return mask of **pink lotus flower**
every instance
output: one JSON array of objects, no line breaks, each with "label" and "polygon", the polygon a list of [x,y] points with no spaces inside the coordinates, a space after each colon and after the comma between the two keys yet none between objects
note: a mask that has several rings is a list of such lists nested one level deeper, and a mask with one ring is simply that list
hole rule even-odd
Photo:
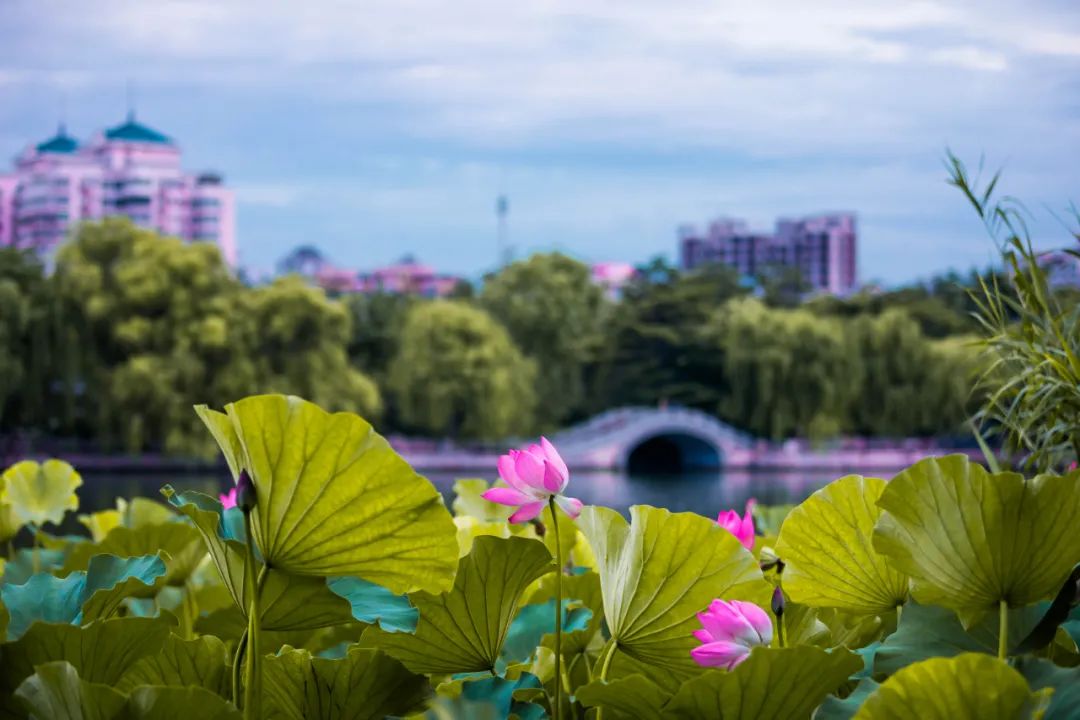
[{"label": "pink lotus flower", "polygon": [[223,493],[218,496],[222,505],[223,509],[227,509],[237,507],[237,488],[233,487],[228,493]]},{"label": "pink lotus flower", "polygon": [[519,506],[518,510],[508,519],[513,523],[527,522],[541,513],[551,497],[555,497],[555,502],[572,518],[576,518],[580,513],[583,504],[579,500],[561,495],[570,480],[568,468],[555,448],[546,438],[541,438],[540,445],[534,444],[523,450],[512,450],[498,459],[498,470],[501,477],[510,487],[495,487],[482,494],[487,501],[509,506]]},{"label": "pink lotus flower", "polygon": [[755,528],[752,513],[756,500],[751,499],[747,502],[745,513],[741,518],[735,510],[722,511],[717,518],[717,523],[737,538],[741,544],[749,550],[753,549],[755,537]]},{"label": "pink lotus flower", "polygon": [[700,666],[732,669],[748,657],[753,647],[771,643],[773,635],[772,622],[765,610],[750,602],[716,600],[712,602],[707,611],[697,615],[704,628],[694,632],[694,636],[704,644],[690,651],[692,657]]}]

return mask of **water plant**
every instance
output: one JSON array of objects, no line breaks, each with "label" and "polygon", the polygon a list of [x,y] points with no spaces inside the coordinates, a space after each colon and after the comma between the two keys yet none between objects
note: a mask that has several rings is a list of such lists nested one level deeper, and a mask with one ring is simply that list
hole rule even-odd
[{"label": "water plant", "polygon": [[75,509],[73,469],[60,462],[17,466],[5,473],[0,515],[38,547],[9,550],[0,571],[0,718],[180,718],[197,706],[201,717],[222,718],[721,718],[1071,718],[1080,704],[1080,610],[1076,607],[1080,577],[1080,474],[991,472],[963,456],[928,458],[886,480],[855,475],[838,478],[793,508],[755,508],[708,517],[637,505],[625,516],[564,497],[572,472],[547,440],[505,454],[495,468],[504,485],[480,479],[458,481],[452,507],[358,415],[328,412],[299,398],[265,394],[197,412],[226,459],[234,484],[221,498],[166,486],[164,503],[138,499],[78,517],[87,533],[61,536],[45,530]]}]

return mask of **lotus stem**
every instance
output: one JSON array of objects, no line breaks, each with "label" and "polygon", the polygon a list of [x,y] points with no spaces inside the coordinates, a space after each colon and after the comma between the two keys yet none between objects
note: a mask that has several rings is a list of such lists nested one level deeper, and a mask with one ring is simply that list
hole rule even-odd
[{"label": "lotus stem", "polygon": [[250,592],[249,598],[246,658],[248,667],[247,680],[244,692],[244,702],[243,711],[245,720],[258,720],[261,716],[261,661],[259,647],[260,625],[260,612],[259,599],[267,570],[266,566],[262,566],[257,580],[255,572],[256,559],[254,549],[254,539],[251,520],[251,510],[244,512],[247,553],[245,568],[246,582]]},{"label": "lotus stem", "polygon": [[999,631],[998,658],[1005,661],[1007,657],[1008,637],[1008,605],[1006,600],[1002,599],[999,603]]},{"label": "lotus stem", "polygon": [[[600,669],[599,680],[606,681],[611,662],[617,648],[617,642],[612,638],[605,647],[598,662],[600,662]],[[595,720],[602,720],[603,716],[603,707],[598,707]]]},{"label": "lotus stem", "polygon": [[563,564],[558,517],[554,496],[549,496],[549,502],[554,536],[556,565],[555,592],[555,662],[554,670],[555,686],[553,709],[553,720],[560,720],[562,713],[561,699],[562,695],[562,657],[561,653],[562,639],[562,584]]},{"label": "lotus stem", "polygon": [[785,636],[783,615],[776,618],[777,634],[777,648],[785,648]]},{"label": "lotus stem", "polygon": [[246,646],[248,634],[247,628],[245,627],[238,641],[234,656],[232,672],[232,698],[233,702],[238,708],[242,708],[243,705],[241,693],[241,679]]}]

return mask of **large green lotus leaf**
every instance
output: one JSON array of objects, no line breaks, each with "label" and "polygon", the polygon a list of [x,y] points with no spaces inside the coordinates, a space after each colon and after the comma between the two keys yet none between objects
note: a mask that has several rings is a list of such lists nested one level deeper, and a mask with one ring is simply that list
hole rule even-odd
[{"label": "large green lotus leaf", "polygon": [[387,589],[363,579],[351,577],[340,577],[327,580],[327,584],[331,591],[349,601],[353,618],[364,623],[377,624],[389,632],[403,632],[410,633],[415,631],[419,614],[410,602],[407,596],[394,594]]},{"label": "large green lotus leaf", "polygon": [[127,694],[139,686],[148,685],[177,687],[196,686],[201,687],[224,697],[231,691],[228,659],[225,644],[216,637],[207,635],[191,640],[186,640],[170,634],[159,653],[147,656],[134,663],[123,675],[115,685],[116,689]]},{"label": "large green lotus leaf", "polygon": [[1018,608],[1054,595],[1080,559],[1080,533],[1076,533],[1076,518],[1080,516],[1080,471],[1064,476],[1040,475],[1028,481],[1016,473],[990,473],[961,455],[925,459],[896,476],[883,491],[878,504],[884,510],[874,534],[874,548],[889,557],[894,566],[912,577],[912,594],[920,603],[940,605],[966,613],[997,608],[1000,600]]},{"label": "large green lotus leaf", "polygon": [[263,709],[268,720],[362,720],[404,715],[422,705],[430,692],[426,678],[409,672],[401,663],[378,650],[354,648],[341,660],[314,659],[309,652],[286,647],[278,655],[266,657],[263,662],[264,673],[263,684],[265,698]]},{"label": "large green lotus leaf", "polygon": [[[329,588],[325,578],[296,575],[272,568],[268,573],[260,599],[261,627],[266,630],[297,630],[331,626],[351,621],[353,617],[349,601]],[[163,492],[180,512],[191,519],[202,536],[211,558],[236,605],[246,617],[248,605],[244,569],[247,557],[245,546],[234,540],[227,540],[220,534],[222,524],[221,505],[217,500],[196,492],[176,493],[167,485]]]},{"label": "large green lotus leaf", "polygon": [[1023,657],[1018,659],[1017,669],[1024,677],[1033,690],[1052,688],[1053,692],[1041,720],[1077,720],[1080,716],[1080,667],[1063,668],[1045,659]]},{"label": "large green lotus leaf", "polygon": [[78,498],[74,491],[82,484],[82,479],[70,464],[59,460],[52,459],[40,464],[34,461],[22,461],[8,468],[3,474],[4,482],[0,494],[0,501],[10,506],[21,523],[29,523],[39,527],[46,522],[60,525],[66,512],[78,508]]},{"label": "large green lotus leaf", "polygon": [[73,570],[85,570],[93,556],[105,554],[121,557],[132,557],[165,551],[167,569],[166,584],[182,584],[205,556],[205,549],[197,529],[184,522],[168,522],[163,524],[142,526],[136,529],[120,526],[111,530],[103,541],[92,543],[81,543],[71,549],[62,569],[58,574],[64,575]]},{"label": "large green lotus leaf", "polygon": [[693,719],[707,717],[728,720],[790,720],[807,719],[829,694],[836,691],[851,675],[863,666],[859,656],[844,650],[828,651],[811,647],[769,648],[756,646],[749,657],[729,672],[708,672],[686,681],[665,708],[665,717]]},{"label": "large green lotus leaf", "polygon": [[1004,662],[987,655],[974,653],[948,658],[934,658],[910,665],[891,677],[866,699],[855,716],[856,720],[908,720],[913,717],[922,720],[1013,720],[1026,716],[1023,712],[1037,702],[1023,676]]},{"label": "large green lotus leaf", "polygon": [[398,659],[413,672],[436,674],[493,671],[523,593],[534,580],[553,569],[551,555],[540,541],[521,538],[477,537],[470,553],[461,561],[453,589],[438,596],[422,591],[409,595],[420,614],[415,634],[391,633],[373,628],[364,633],[364,644],[373,644]]},{"label": "large green lotus leaf", "polygon": [[842,699],[833,695],[826,699],[814,714],[814,720],[850,720],[858,711],[867,698],[877,690],[880,684],[871,678],[863,678],[849,695]]},{"label": "large green lotus leaf", "polygon": [[[988,616],[972,627],[965,629],[955,613],[945,608],[909,603],[905,608],[896,631],[884,639],[874,654],[874,673],[889,675],[910,664],[934,657],[947,657],[977,651],[995,656],[998,650],[999,618],[996,614]],[[1029,606],[1009,611],[1007,646],[1012,653],[1038,622],[1046,607]]]},{"label": "large green lotus leaf", "polygon": [[36,621],[51,623],[86,623],[112,615],[125,598],[152,592],[165,576],[165,564],[159,556],[146,556],[131,558],[119,558],[109,555],[100,555],[92,558],[87,572],[73,572],[64,579],[42,573],[32,576],[24,585],[4,585],[0,594],[11,616],[7,631],[8,640],[16,640]]},{"label": "large green lotus leaf", "polygon": [[29,717],[39,720],[109,720],[120,717],[128,698],[124,694],[106,685],[88,682],[80,678],[74,666],[63,660],[39,665],[34,674],[24,680],[14,694]]},{"label": "large green lotus leaf", "polygon": [[670,694],[642,675],[635,674],[609,681],[596,680],[578,689],[575,694],[576,700],[586,707],[599,707],[604,709],[604,718],[610,717],[614,720],[661,720],[664,716],[663,707],[672,698]]},{"label": "large green lotus leaf", "polygon": [[[246,398],[225,407],[236,440],[218,441],[234,470],[243,466],[251,475],[256,488],[257,510],[253,515],[253,530],[263,555],[273,567],[299,575],[356,575],[398,592],[420,589],[438,593],[451,586],[458,558],[455,526],[436,487],[415,472],[366,421],[353,413],[328,413],[314,404],[292,396],[268,395]],[[200,406],[199,414],[214,432],[224,432],[220,414]]]},{"label": "large green lotus leaf", "polygon": [[66,661],[71,663],[82,679],[92,683],[112,685],[140,658],[159,652],[172,627],[164,618],[116,618],[92,623],[86,627],[61,624],[34,623],[18,640],[0,646],[3,670],[0,674],[0,718],[22,718],[26,715],[13,696],[14,691],[24,679],[34,674],[36,666],[53,661]]},{"label": "large green lotus leaf", "polygon": [[815,607],[833,607],[855,613],[878,614],[891,610],[905,601],[908,593],[908,577],[890,567],[885,559],[872,548],[872,534],[880,512],[875,504],[886,486],[885,480],[850,474],[833,482],[816,492],[790,512],[783,524],[775,550],[784,563],[783,588],[793,601]]},{"label": "large green lotus leaf", "polygon": [[698,644],[691,633],[700,627],[695,615],[704,610],[714,598],[751,600],[766,608],[773,589],[764,579],[754,556],[730,533],[711,520],[692,513],[677,513],[647,506],[633,506],[630,524],[616,511],[600,507],[585,507],[577,522],[595,552],[602,589],[605,619],[618,650],[645,662],[672,668],[696,668],[689,651]]},{"label": "large green lotus leaf", "polygon": [[235,706],[207,689],[193,686],[182,687],[143,686],[131,691],[125,710],[124,720],[190,720],[194,717],[204,720],[240,720],[242,716]]}]

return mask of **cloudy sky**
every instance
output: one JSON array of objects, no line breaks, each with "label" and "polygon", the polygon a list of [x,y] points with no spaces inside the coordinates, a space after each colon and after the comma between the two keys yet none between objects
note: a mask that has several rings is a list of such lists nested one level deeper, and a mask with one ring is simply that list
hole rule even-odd
[{"label": "cloudy sky", "polygon": [[370,268],[411,252],[440,269],[474,276],[495,263],[494,199],[501,190],[511,198],[510,237],[518,253],[557,248],[587,260],[641,261],[660,252],[674,258],[676,225],[731,214],[767,230],[777,215],[850,208],[860,216],[860,277],[894,283],[989,262],[991,245],[958,193],[944,185],[943,154],[949,146],[967,161],[1005,168],[1004,188],[1024,199],[1037,215],[1037,242],[1062,245],[1068,236],[1052,215],[1080,196],[1080,10],[1073,0],[815,0],[528,0],[504,3],[493,0],[190,0],[122,1],[0,0],[0,153],[5,159],[52,133],[61,115],[79,137],[123,119],[130,80],[140,119],[178,139],[191,169],[218,168],[238,193],[240,248],[243,263],[266,269],[297,244],[314,243],[341,265]]}]

